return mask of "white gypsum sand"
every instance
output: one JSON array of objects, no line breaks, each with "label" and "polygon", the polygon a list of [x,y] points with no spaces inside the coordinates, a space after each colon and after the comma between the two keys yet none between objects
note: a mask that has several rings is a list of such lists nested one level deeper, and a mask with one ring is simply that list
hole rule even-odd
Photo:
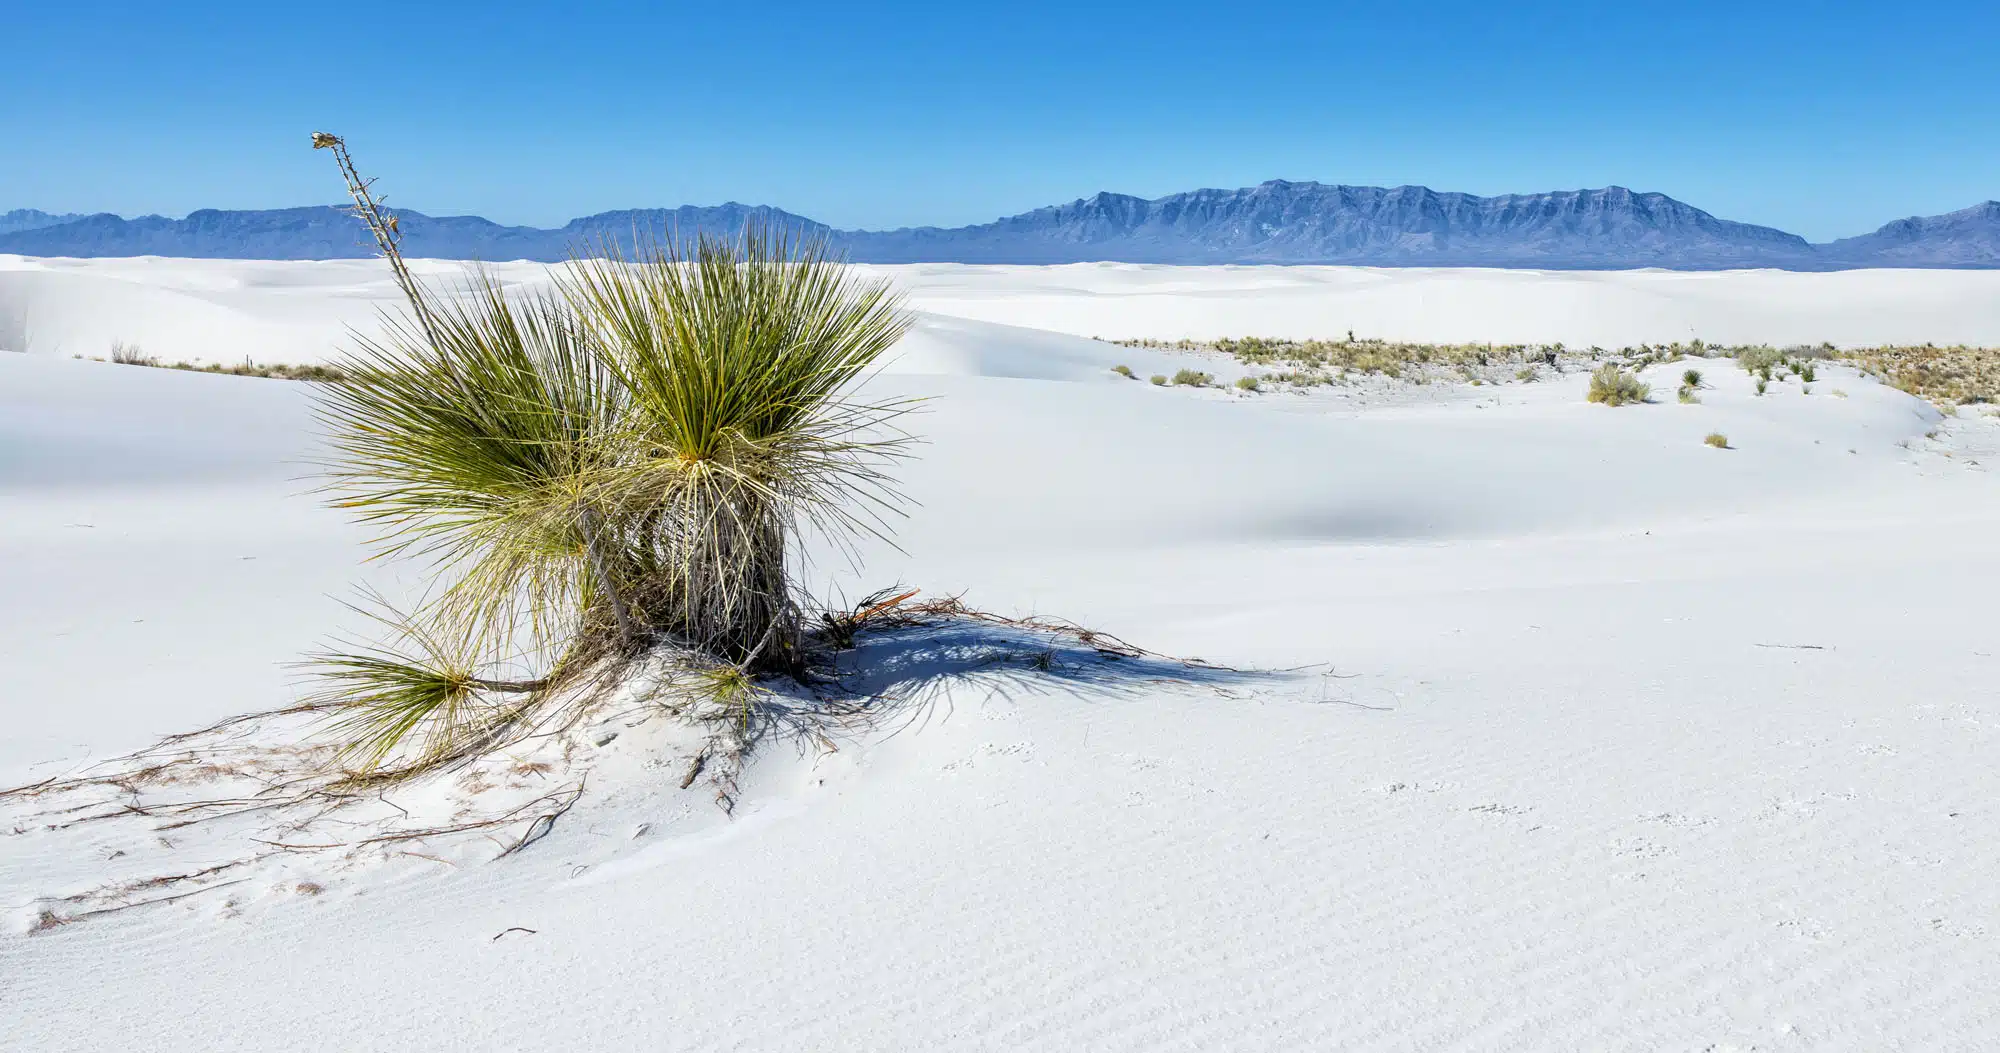
[{"label": "white gypsum sand", "polygon": [[[1529,271],[1470,268],[1378,268],[1299,266],[1183,267],[1105,263],[1040,267],[931,264],[863,268],[895,279],[919,312],[1110,339],[1337,338],[1351,330],[1361,337],[1430,342],[1563,343],[1578,347],[1680,342],[1868,345],[1916,343],[2000,345],[2000,271],[1875,270],[1810,273],[1775,271]],[[307,363],[329,358],[346,344],[345,326],[372,331],[377,310],[402,302],[386,267],[376,260],[288,261],[121,259],[45,259],[0,255],[0,350],[106,358],[114,341],[133,343],[166,361]],[[549,270],[542,263],[502,262],[488,268],[505,283],[542,284]],[[466,263],[417,259],[413,271],[446,285],[460,278]]]},{"label": "white gypsum sand", "polygon": [[[901,268],[925,317],[873,390],[934,399],[912,425],[928,442],[899,473],[918,504],[856,572],[823,555],[813,578],[851,597],[897,580],[1002,612],[1063,616],[1158,651],[1289,673],[1169,684],[1060,655],[1054,669],[953,659],[1019,643],[974,633],[891,655],[958,670],[831,753],[775,739],[744,772],[734,819],[682,780],[686,738],[655,721],[582,746],[591,787],[531,848],[493,861],[517,829],[344,864],[335,854],[284,853],[189,898],[26,933],[64,895],[256,852],[247,832],[156,831],[144,820],[50,830],[0,806],[0,1033],[22,1049],[960,1049],[1977,1049],[2000,1030],[2000,895],[1992,617],[2000,427],[1969,409],[1953,419],[1837,364],[1755,395],[1749,375],[1722,359],[1652,366],[1653,403],[1588,406],[1581,371],[1502,387],[1434,386],[1423,400],[1156,388],[1109,372],[1239,374],[1227,360],[1079,340],[1102,336],[1361,335],[1446,339],[2000,342],[1991,273],[1528,275],[1300,268]],[[29,303],[29,333],[70,335],[0,359],[1,784],[41,779],[223,717],[292,700],[288,662],[353,619],[337,602],[354,580],[405,590],[395,569],[361,567],[363,534],[308,494],[314,445],[307,385],[70,360],[119,338],[167,358],[314,360],[391,293],[379,262],[13,261],[0,274],[0,304]],[[1687,367],[1705,373],[1699,404],[1672,400]]]}]

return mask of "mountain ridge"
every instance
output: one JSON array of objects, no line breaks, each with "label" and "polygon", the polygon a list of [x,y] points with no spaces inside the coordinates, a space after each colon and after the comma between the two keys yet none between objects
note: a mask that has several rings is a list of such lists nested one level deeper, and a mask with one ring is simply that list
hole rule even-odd
[{"label": "mountain ridge", "polygon": [[0,214],[0,235],[18,231],[38,229],[54,226],[84,218],[81,214],[53,214],[34,209],[16,209]]},{"label": "mountain ridge", "polygon": [[[772,206],[739,204],[617,210],[573,219],[560,228],[507,226],[476,216],[435,216],[399,209],[408,255],[433,258],[561,260],[573,249],[628,239],[635,231],[736,234],[752,221],[825,237],[857,263],[1047,264],[1101,261],[1166,264],[1345,264],[1383,266],[1482,266],[1575,269],[1775,267],[1811,271],[1873,266],[2000,268],[2000,202],[1990,201],[1949,214],[1895,220],[1870,233],[1818,245],[1776,228],[1723,219],[1666,195],[1619,187],[1483,197],[1410,185],[1389,188],[1272,180],[1251,188],[1194,190],[1151,199],[1108,192],[963,227],[908,227],[882,231],[842,230]],[[323,259],[373,255],[372,241],[339,206],[305,206],[270,210],[199,210],[184,217],[59,216],[25,209],[3,214],[25,225],[0,228],[0,253],[40,256],[186,256],[216,258]]]}]

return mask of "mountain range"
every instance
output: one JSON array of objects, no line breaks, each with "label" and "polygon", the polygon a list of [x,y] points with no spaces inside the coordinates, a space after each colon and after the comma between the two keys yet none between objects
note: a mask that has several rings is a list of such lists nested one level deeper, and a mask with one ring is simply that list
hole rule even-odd
[{"label": "mountain range", "polygon": [[[963,228],[918,227],[884,231],[841,230],[768,206],[728,205],[613,211],[576,219],[556,229],[501,225],[476,216],[434,216],[398,209],[406,255],[425,258],[557,261],[579,246],[629,238],[634,231],[736,234],[752,221],[824,237],[855,262],[1033,264],[1106,261],[1178,264],[1352,264],[1386,266],[1484,266],[1570,269],[1771,267],[1800,270],[1888,267],[2000,268],[2000,202],[1992,201],[1946,215],[1897,220],[1865,235],[1817,245],[1782,230],[1721,219],[1663,194],[1634,192],[1623,187],[1487,197],[1408,186],[1387,188],[1274,181],[1238,190],[1199,190],[1153,199],[1107,193]],[[251,211],[201,210],[182,218],[56,215],[25,209],[0,214],[0,253],[40,256],[96,257],[151,255],[205,258],[322,259],[373,256],[374,244],[353,218],[334,205]]]},{"label": "mountain range", "polygon": [[67,223],[85,218],[79,214],[52,214],[33,209],[17,209],[0,214],[0,235],[21,231],[39,229]]}]

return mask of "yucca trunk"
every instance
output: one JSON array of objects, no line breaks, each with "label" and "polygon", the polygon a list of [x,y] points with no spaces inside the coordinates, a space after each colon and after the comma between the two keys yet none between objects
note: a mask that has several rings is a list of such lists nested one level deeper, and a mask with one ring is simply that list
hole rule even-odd
[{"label": "yucca trunk", "polygon": [[786,575],[786,531],[778,510],[748,487],[691,487],[678,496],[672,513],[664,518],[671,536],[657,538],[661,559],[652,576],[658,587],[649,598],[648,622],[714,657],[756,668],[783,668],[793,649],[796,621]]}]

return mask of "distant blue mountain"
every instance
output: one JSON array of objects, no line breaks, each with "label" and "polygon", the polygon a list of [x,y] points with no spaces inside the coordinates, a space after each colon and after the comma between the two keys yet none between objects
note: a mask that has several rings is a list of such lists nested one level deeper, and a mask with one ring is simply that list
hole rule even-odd
[{"label": "distant blue mountain", "polygon": [[38,229],[62,224],[83,218],[77,214],[52,214],[33,209],[18,209],[0,214],[0,235],[20,231]]},{"label": "distant blue mountain", "polygon": [[1822,248],[1829,257],[1881,266],[1950,267],[2000,267],[2000,201],[1988,201],[1963,210],[1933,217],[1913,217],[1890,222],[1871,234],[1836,241]]},{"label": "distant blue mountain", "polygon": [[[155,216],[126,219],[108,213],[0,235],[0,253],[40,256],[93,257],[167,256],[199,258],[274,259],[335,259],[373,256],[377,250],[367,229],[344,209],[330,205],[248,211],[200,210],[178,220]],[[414,258],[556,261],[566,258],[571,248],[597,244],[608,238],[629,241],[635,231],[735,234],[754,218],[781,226],[819,230],[824,227],[774,209],[731,204],[710,208],[627,210],[578,219],[557,230],[497,224],[479,217],[434,217],[409,210],[395,210],[403,236],[403,252]]]},{"label": "distant blue mountain", "polygon": [[956,260],[997,263],[1047,263],[1100,260],[1159,263],[1322,263],[1587,267],[1752,265],[1810,259],[1814,250],[1802,238],[1773,229],[1725,221],[1660,194],[1635,193],[1624,188],[1485,197],[1406,186],[1391,189],[1274,181],[1241,190],[1202,190],[1151,200],[1107,193],[977,226],[952,229],[926,228],[853,235],[855,257],[881,261]]},{"label": "distant blue mountain", "polygon": [[[1819,246],[1777,229],[1725,220],[1661,194],[1620,188],[1482,197],[1411,186],[1385,188],[1274,181],[1239,190],[1202,190],[1150,199],[1107,193],[974,226],[873,231],[839,230],[772,207],[739,205],[615,211],[576,219],[557,229],[505,226],[477,217],[436,217],[400,209],[405,253],[416,258],[556,261],[578,249],[643,233],[734,235],[753,222],[823,236],[857,262],[1061,263],[1103,261],[1188,264],[1331,263],[1388,266],[1483,266],[1585,269],[1775,267],[1806,270],[1864,267],[2000,267],[2000,203],[1992,202],[1945,216],[1899,220],[1871,234]],[[0,253],[78,257],[151,255],[218,258],[325,259],[371,256],[375,250],[364,229],[340,208],[323,206],[261,211],[198,211],[184,218],[54,217],[27,211],[8,213],[34,226],[0,227]]]}]

